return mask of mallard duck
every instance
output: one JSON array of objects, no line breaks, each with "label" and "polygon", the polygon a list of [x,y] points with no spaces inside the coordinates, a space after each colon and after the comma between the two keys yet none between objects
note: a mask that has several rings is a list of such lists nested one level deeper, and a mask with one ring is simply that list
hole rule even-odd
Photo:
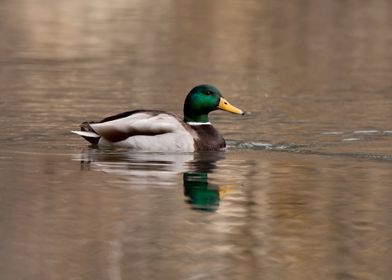
[{"label": "mallard duck", "polygon": [[172,113],[155,110],[137,110],[126,112],[105,118],[99,122],[85,122],[81,124],[81,131],[71,131],[81,136],[93,145],[106,146],[125,147],[138,150],[163,152],[168,151],[176,151],[191,152],[196,151],[219,150],[226,146],[224,138],[221,135],[211,124],[209,120],[208,115],[211,111],[219,109],[227,111],[236,114],[244,114],[243,111],[233,106],[224,98],[216,87],[209,85],[200,85],[193,88],[186,97],[184,104],[184,115],[183,119]]}]

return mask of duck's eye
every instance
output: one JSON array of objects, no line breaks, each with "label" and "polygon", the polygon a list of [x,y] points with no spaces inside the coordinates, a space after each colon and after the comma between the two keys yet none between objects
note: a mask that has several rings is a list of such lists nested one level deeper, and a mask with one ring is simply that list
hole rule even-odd
[{"label": "duck's eye", "polygon": [[212,92],[209,90],[207,90],[206,93],[206,95],[212,95]]}]

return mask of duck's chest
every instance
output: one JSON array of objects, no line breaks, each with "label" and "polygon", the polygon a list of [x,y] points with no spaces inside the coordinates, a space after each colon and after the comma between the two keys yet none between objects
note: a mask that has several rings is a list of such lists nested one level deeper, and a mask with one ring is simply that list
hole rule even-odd
[{"label": "duck's chest", "polygon": [[191,126],[197,136],[195,140],[195,150],[198,151],[207,151],[218,150],[224,148],[226,145],[225,140],[222,136],[212,125],[206,125],[208,124],[204,125],[197,125]]}]

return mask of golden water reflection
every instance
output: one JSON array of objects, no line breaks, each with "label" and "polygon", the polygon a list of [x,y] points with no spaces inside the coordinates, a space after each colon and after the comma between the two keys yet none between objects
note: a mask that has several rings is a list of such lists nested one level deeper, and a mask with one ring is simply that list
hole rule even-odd
[{"label": "golden water reflection", "polygon": [[[389,163],[363,159],[248,150],[228,151],[221,153],[170,155],[89,149],[70,155],[31,151],[27,147],[25,152],[1,150],[0,173],[2,179],[0,212],[2,249],[0,253],[0,270],[5,279],[18,278],[43,279],[68,279],[85,275],[98,279],[126,277],[136,271],[140,272],[140,279],[152,277],[158,273],[165,278],[182,279],[196,274],[217,279],[256,279],[261,276],[270,279],[316,279],[321,275],[326,275],[325,279],[340,279],[344,276],[372,279],[374,275],[386,280],[391,273],[388,255],[390,249],[392,228],[388,222],[390,216],[391,180]],[[224,197],[219,196],[228,189]]]}]

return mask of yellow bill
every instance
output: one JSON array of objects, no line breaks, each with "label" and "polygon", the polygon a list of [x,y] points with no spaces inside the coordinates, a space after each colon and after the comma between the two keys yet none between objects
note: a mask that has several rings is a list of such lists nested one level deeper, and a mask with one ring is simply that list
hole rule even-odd
[{"label": "yellow bill", "polygon": [[243,115],[244,113],[243,111],[236,107],[230,104],[227,100],[222,97],[221,96],[220,101],[217,107],[217,108],[222,110],[237,114],[239,114]]}]

